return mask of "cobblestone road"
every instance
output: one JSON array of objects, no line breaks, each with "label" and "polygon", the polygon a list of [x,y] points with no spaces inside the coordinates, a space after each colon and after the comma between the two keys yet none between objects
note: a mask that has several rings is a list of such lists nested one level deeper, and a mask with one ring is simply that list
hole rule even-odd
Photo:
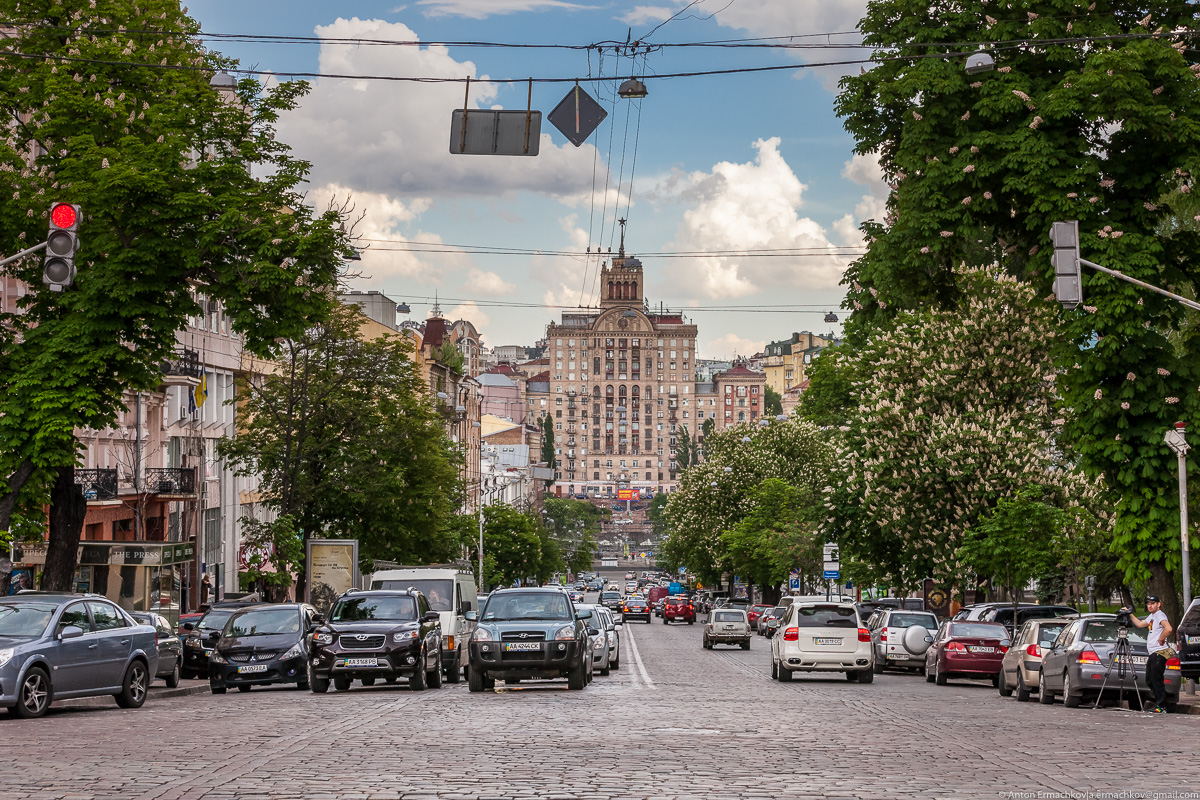
[{"label": "cobblestone road", "polygon": [[701,650],[701,626],[626,624],[621,669],[576,693],[550,683],[472,696],[463,683],[417,694],[395,685],[317,695],[283,688],[157,700],[134,712],[111,708],[61,709],[40,720],[0,719],[8,796],[31,800],[56,798],[359,799],[656,798],[1005,797],[1009,791],[1067,797],[1089,792],[1194,790],[1200,717],[1075,710],[1002,699],[987,683],[962,681],[939,688],[914,675],[882,675],[871,685],[800,676],[788,685],[769,680],[769,641],[756,637],[749,652],[736,649]]}]

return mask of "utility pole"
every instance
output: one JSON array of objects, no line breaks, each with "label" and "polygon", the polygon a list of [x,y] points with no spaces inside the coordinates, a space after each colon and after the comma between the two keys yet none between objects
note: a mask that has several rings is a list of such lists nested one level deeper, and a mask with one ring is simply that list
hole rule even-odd
[{"label": "utility pole", "polygon": [[1184,422],[1177,422],[1174,427],[1166,432],[1164,441],[1178,456],[1178,475],[1180,510],[1183,601],[1185,613],[1191,603],[1189,526],[1188,519],[1186,455],[1190,448],[1185,438],[1186,426]]}]

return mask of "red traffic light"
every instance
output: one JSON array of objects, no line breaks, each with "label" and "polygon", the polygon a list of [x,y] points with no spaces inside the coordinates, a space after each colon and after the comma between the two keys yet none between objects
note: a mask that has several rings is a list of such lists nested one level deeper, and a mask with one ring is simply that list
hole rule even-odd
[{"label": "red traffic light", "polygon": [[71,228],[77,223],[78,217],[78,213],[72,204],[61,203],[54,206],[51,210],[51,221],[54,226],[61,228]]}]

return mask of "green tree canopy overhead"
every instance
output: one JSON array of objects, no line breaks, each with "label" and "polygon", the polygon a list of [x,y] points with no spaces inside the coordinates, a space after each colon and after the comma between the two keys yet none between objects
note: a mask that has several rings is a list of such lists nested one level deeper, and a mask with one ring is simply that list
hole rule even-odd
[{"label": "green tree canopy overhead", "polygon": [[730,567],[736,574],[770,590],[772,598],[777,587],[788,579],[791,570],[799,569],[805,584],[814,585],[822,574],[823,550],[824,539],[814,523],[821,507],[798,489],[777,478],[769,478],[751,491],[752,510],[720,536],[722,545],[727,553]]},{"label": "green tree canopy overhead", "polygon": [[[314,213],[299,193],[309,165],[293,158],[274,130],[279,115],[294,107],[309,88],[304,83],[239,81],[233,103],[223,100],[209,82],[215,71],[233,62],[205,49],[198,24],[170,0],[36,0],[8,5],[3,23],[18,32],[0,46],[0,102],[10,123],[0,144],[0,250],[8,254],[46,238],[48,205],[57,199],[82,206],[75,285],[60,294],[43,289],[40,254],[6,268],[34,289],[20,301],[20,313],[0,313],[0,529],[9,528],[8,509],[39,518],[48,499],[53,503],[46,586],[69,589],[85,506],[71,476],[79,455],[76,428],[104,429],[116,421],[131,390],[156,390],[161,378],[159,363],[174,352],[176,332],[201,310],[200,299],[216,300],[250,351],[268,353],[278,338],[294,335],[329,306],[326,294],[349,247],[338,208]],[[96,21],[107,30],[124,29],[129,34],[93,36],[80,32]]]},{"label": "green tree canopy overhead", "polygon": [[[1090,5],[1052,0],[1013,0],[1002,5],[971,2],[932,7],[917,0],[874,0],[860,26],[866,43],[878,47],[874,69],[844,79],[837,107],[861,154],[876,154],[891,190],[886,219],[864,226],[870,248],[847,272],[848,337],[856,341],[889,327],[894,314],[930,306],[952,307],[963,290],[956,267],[998,264],[1047,296],[1053,287],[1048,230],[1056,220],[1079,220],[1082,256],[1156,285],[1195,295],[1200,238],[1194,227],[1164,224],[1176,216],[1171,200],[1190,196],[1200,164],[1200,85],[1196,81],[1197,52],[1170,32],[1192,28],[1195,6],[1182,0],[1147,3],[1115,0]],[[1073,410],[1062,433],[1087,471],[1102,475],[1118,496],[1115,544],[1130,582],[1149,580],[1177,619],[1176,595],[1170,574],[1179,564],[1178,508],[1174,490],[1174,460],[1162,443],[1163,430],[1200,409],[1200,342],[1181,305],[1085,268],[1083,307],[1059,313],[1053,342],[1059,392]],[[962,42],[994,42],[995,72],[970,76],[963,70]],[[1034,48],[1004,45],[1031,39],[1047,42]]]}]

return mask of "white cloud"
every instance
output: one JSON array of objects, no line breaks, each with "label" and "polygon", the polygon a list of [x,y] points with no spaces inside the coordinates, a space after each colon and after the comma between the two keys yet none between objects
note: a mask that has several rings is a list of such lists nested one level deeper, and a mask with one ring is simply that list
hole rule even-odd
[{"label": "white cloud", "polygon": [[886,204],[890,191],[885,182],[877,154],[872,153],[868,155],[855,154],[850,161],[845,162],[841,175],[846,179],[868,188],[869,193],[862,195],[860,202],[856,204],[853,214],[847,214],[834,223],[834,227],[844,244],[857,246],[863,244],[863,237],[857,226],[862,222],[871,219],[883,223],[886,212]]},{"label": "white cloud", "polygon": [[703,358],[731,359],[735,356],[749,356],[762,351],[766,344],[766,340],[754,340],[742,337],[734,333],[729,333],[718,338],[710,340],[704,346],[701,352]]},{"label": "white cloud", "polygon": [[444,318],[453,321],[462,319],[472,322],[483,338],[487,336],[486,328],[492,323],[488,314],[481,310],[474,301],[466,301],[445,312]]},{"label": "white cloud", "polygon": [[496,273],[490,271],[486,272],[478,268],[471,268],[463,287],[466,290],[472,293],[490,296],[510,295],[516,292],[516,285],[504,280]]},{"label": "white cloud", "polygon": [[619,20],[630,25],[641,25],[653,22],[661,22],[667,20],[676,12],[672,7],[653,6],[637,6],[619,17]]},{"label": "white cloud", "polygon": [[702,256],[695,259],[673,259],[668,269],[668,285],[674,294],[681,291],[691,297],[725,298],[790,288],[816,290],[836,288],[849,258],[828,253],[834,245],[821,225],[799,214],[805,188],[779,152],[779,137],[755,142],[756,158],[750,163],[720,162],[709,173],[673,174],[656,185],[650,194],[656,202],[673,201],[691,204],[675,234],[674,249],[706,252],[757,249],[791,249],[812,250],[812,254],[783,257]]},{"label": "white cloud", "polygon": [[459,16],[477,19],[482,19],[492,15],[529,11],[544,10],[549,8],[575,10],[589,8],[585,6],[558,0],[419,0],[415,5],[427,8],[426,15],[431,17],[444,16]]},{"label": "white cloud", "polygon": [[[520,191],[529,191],[573,202],[590,197],[595,149],[591,144],[554,146],[549,133],[542,133],[538,157],[475,156],[450,154],[451,113],[463,105],[463,84],[315,79],[312,90],[299,107],[281,117],[280,138],[291,143],[297,156],[312,162],[312,185],[337,183],[390,197],[496,197]],[[484,78],[475,62],[454,60],[446,47],[366,47],[322,46],[318,66],[325,73],[458,78]],[[314,30],[321,37],[363,37],[407,41],[419,40],[418,35],[404,24],[354,18],[337,20]],[[471,84],[471,108],[489,108],[498,98],[497,86],[483,81]],[[558,102],[556,98],[535,98],[535,104]]]}]

